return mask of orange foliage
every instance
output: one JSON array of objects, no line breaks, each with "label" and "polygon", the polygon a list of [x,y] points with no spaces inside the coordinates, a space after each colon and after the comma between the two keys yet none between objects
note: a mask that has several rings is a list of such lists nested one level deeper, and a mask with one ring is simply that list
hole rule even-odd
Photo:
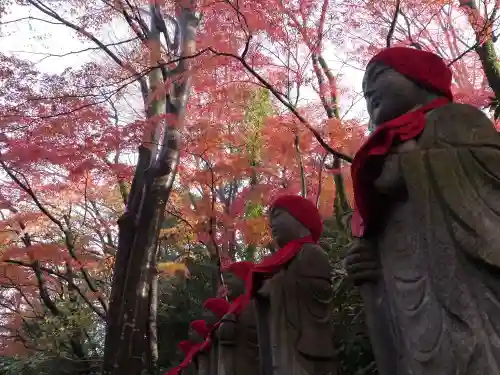
[{"label": "orange foliage", "polygon": [[[180,165],[167,208],[167,222],[160,233],[162,246],[179,258],[194,248],[215,252],[225,259],[234,259],[250,243],[262,251],[270,241],[265,209],[278,192],[300,193],[304,177],[308,198],[316,202],[324,218],[333,215],[334,184],[333,173],[343,174],[349,199],[353,196],[348,164],[334,172],[324,167],[325,151],[291,109],[298,112],[330,146],[352,156],[366,135],[366,117],[359,104],[362,99],[354,77],[373,53],[384,47],[395,1],[356,0],[320,1],[249,0],[240,2],[236,12],[231,2],[198,1],[197,5],[204,15],[196,43],[200,53],[188,61],[192,66],[192,91],[182,130]],[[9,296],[0,313],[9,322],[0,338],[0,355],[26,352],[16,335],[23,318],[39,316],[44,305],[38,290],[44,287],[52,298],[68,292],[74,274],[85,305],[98,315],[109,295],[109,281],[117,245],[117,220],[123,212],[140,143],[158,121],[170,121],[162,116],[146,119],[146,107],[173,82],[164,82],[156,93],[134,103],[139,91],[131,82],[148,75],[153,68],[149,59],[153,53],[171,68],[171,55],[154,44],[139,41],[142,30],[136,21],[126,24],[118,1],[96,6],[96,1],[67,0],[79,38],[86,41],[108,33],[110,25],[118,24],[135,38],[119,42],[111,53],[101,51],[109,60],[94,57],[77,68],[69,68],[58,74],[47,74],[17,55],[0,54],[0,79],[3,89],[0,107],[1,190],[0,199],[0,297]],[[412,45],[438,52],[451,63],[455,76],[454,91],[458,100],[483,107],[492,94],[475,52],[464,54],[463,39],[485,41],[491,34],[492,25],[486,22],[492,0],[479,10],[464,9],[465,2],[439,0],[403,1],[392,40],[393,44]],[[325,58],[334,76],[317,77],[310,58],[312,54]],[[328,118],[323,103],[339,107],[341,118]],[[267,102],[258,96],[263,86],[274,91]],[[161,1],[162,12],[172,12],[174,1]],[[98,279],[104,287],[96,288],[86,280]],[[151,0],[137,0],[133,3],[145,8]],[[8,7],[0,4],[0,17],[5,18]],[[177,269],[177,263],[163,272],[169,275]],[[43,283],[35,275],[39,269],[43,275]],[[293,147],[297,135],[299,152]]]}]

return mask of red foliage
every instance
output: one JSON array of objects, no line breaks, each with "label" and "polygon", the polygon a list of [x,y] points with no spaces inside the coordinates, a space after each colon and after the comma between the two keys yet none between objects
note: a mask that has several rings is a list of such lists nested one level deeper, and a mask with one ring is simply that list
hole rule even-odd
[{"label": "red foliage", "polygon": [[[199,53],[189,61],[192,67],[192,92],[182,127],[182,145],[179,169],[167,209],[168,216],[177,220],[162,231],[163,242],[184,250],[200,243],[224,259],[231,259],[243,248],[253,245],[260,251],[270,242],[265,209],[278,192],[303,193],[316,202],[324,218],[333,216],[334,174],[342,174],[350,200],[352,188],[347,163],[339,169],[324,168],[333,162],[307,127],[314,128],[326,143],[348,155],[354,154],[366,133],[366,121],[359,84],[365,62],[385,45],[396,1],[256,0],[239,2],[237,10],[232,2],[200,1],[197,5],[204,17],[196,40]],[[13,298],[7,302],[16,313],[6,313],[12,333],[19,329],[23,309],[35,312],[41,305],[34,261],[43,269],[46,287],[56,290],[69,286],[63,276],[68,269],[94,276],[108,275],[116,246],[116,221],[122,211],[137,157],[137,148],[161,121],[172,121],[164,116],[145,117],[146,107],[162,96],[173,81],[168,79],[156,92],[139,102],[140,89],[131,82],[152,73],[151,54],[156,53],[167,68],[173,66],[171,55],[154,44],[137,39],[123,42],[98,57],[56,75],[39,72],[36,65],[19,57],[0,54],[0,83],[3,89],[0,107],[0,160],[3,170],[0,195],[0,280]],[[392,44],[412,45],[440,53],[452,66],[455,79],[453,90],[458,101],[484,107],[492,93],[475,51],[465,53],[477,38],[481,45],[492,35],[486,10],[470,9],[466,3],[437,0],[403,2],[392,37]],[[93,42],[113,24],[125,25],[128,34],[142,35],[140,23],[133,19],[127,25],[118,1],[115,8],[91,1],[69,0],[72,26],[65,28],[84,40]],[[21,353],[18,339],[2,335],[0,353]],[[95,305],[108,293],[94,290],[86,284],[81,293]],[[173,12],[175,3],[162,1],[163,13]],[[324,59],[329,69],[313,62],[312,57]],[[268,101],[259,96],[266,88],[272,91]],[[324,104],[340,111],[328,116]],[[7,7],[0,4],[0,17],[4,18]],[[150,0],[135,1],[146,8]]]}]

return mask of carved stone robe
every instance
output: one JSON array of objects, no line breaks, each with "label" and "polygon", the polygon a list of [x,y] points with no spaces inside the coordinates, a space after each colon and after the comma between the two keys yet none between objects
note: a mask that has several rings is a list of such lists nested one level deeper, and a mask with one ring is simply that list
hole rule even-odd
[{"label": "carved stone robe", "polygon": [[220,358],[221,362],[218,375],[259,375],[258,337],[257,339],[255,308],[252,301],[237,317],[231,314],[226,315],[217,332],[217,336],[219,344]]},{"label": "carved stone robe", "polygon": [[[206,350],[206,353],[200,353],[205,357],[201,360],[206,363],[202,363],[202,371],[204,371],[204,367],[206,367],[206,375],[221,375],[217,373],[218,363],[218,341],[214,334],[212,338],[212,344],[209,349]],[[218,322],[218,318],[213,312],[208,310],[204,310],[202,316],[203,320],[206,322],[208,327],[212,327],[214,325]]]},{"label": "carved stone robe", "polygon": [[451,103],[427,114],[427,126],[418,140],[416,149],[390,155],[386,160],[382,174],[376,182],[376,188],[386,196],[388,201],[387,222],[373,235],[380,257],[386,294],[380,298],[386,301],[385,309],[389,311],[395,344],[399,351],[396,357],[399,375],[500,375],[500,136],[483,113],[471,106]]},{"label": "carved stone robe", "polygon": [[[198,351],[193,358],[192,362],[187,368],[190,375],[209,375],[210,373],[209,355],[210,351]],[[199,334],[191,330],[187,333],[190,340],[198,344],[202,343],[204,339],[198,335]]]},{"label": "carved stone robe", "polygon": [[225,370],[224,370],[222,354],[220,343],[215,334],[214,337],[214,341],[211,352],[211,361],[210,365],[211,371],[211,375],[225,375]]},{"label": "carved stone robe", "polygon": [[220,371],[218,370],[220,361],[220,356],[219,343],[217,338],[216,335],[212,335],[212,344],[209,350],[209,375],[224,375],[218,372]]},{"label": "carved stone robe", "polygon": [[209,359],[210,351],[206,351],[208,352],[201,352],[196,356],[197,370],[198,368],[197,374],[200,375],[209,375],[210,373],[210,364]]},{"label": "carved stone robe", "polygon": [[281,271],[269,280],[265,282],[259,293],[270,298],[269,326],[271,330],[271,344],[273,348],[273,361],[274,375],[325,375],[337,374],[336,370],[333,329],[330,311],[330,304],[332,296],[331,269],[326,253],[319,246],[312,244],[306,244],[292,261]]}]

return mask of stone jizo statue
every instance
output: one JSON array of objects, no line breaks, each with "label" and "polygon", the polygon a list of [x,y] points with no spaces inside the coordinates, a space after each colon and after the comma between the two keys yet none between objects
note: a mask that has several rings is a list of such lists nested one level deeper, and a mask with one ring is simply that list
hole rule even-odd
[{"label": "stone jizo statue", "polygon": [[245,284],[246,278],[248,274],[253,266],[253,263],[249,261],[241,261],[239,262],[234,262],[230,264],[222,270],[224,281],[227,291],[227,296],[229,301],[233,302],[239,297],[245,293]]},{"label": "stone jizo statue", "polygon": [[[208,298],[203,305],[204,309],[203,314],[203,318],[210,330],[217,330],[216,324],[218,324],[223,317],[229,310],[230,304],[225,298]],[[209,357],[210,375],[223,375],[219,370],[221,359],[220,346],[216,334],[212,334],[210,338],[211,342],[208,355]]]},{"label": "stone jizo statue", "polygon": [[333,331],[330,312],[332,295],[331,274],[332,270],[326,253],[317,243],[322,231],[322,221],[318,211],[313,203],[299,196],[287,195],[278,198],[270,208],[270,223],[274,240],[281,249],[263,261],[255,268],[263,270],[262,275],[269,271],[270,278],[260,281],[264,283],[257,293],[268,298],[270,308],[268,318],[272,348],[273,373],[277,375],[319,375],[336,374],[336,369]]},{"label": "stone jizo statue", "polygon": [[386,49],[372,59],[366,70],[363,85],[368,110],[375,130],[356,155],[352,168],[356,208],[351,225],[356,238],[345,261],[349,274],[358,285],[378,284],[374,297],[379,303],[366,313],[387,317],[383,323],[388,327],[393,352],[386,356],[398,375],[500,375],[500,136],[482,111],[469,105],[454,103],[451,91],[451,72],[441,58],[429,52],[400,47]]},{"label": "stone jizo statue", "polygon": [[[209,333],[209,328],[204,320],[195,320],[190,323],[190,327],[188,333],[188,337],[190,341],[201,346],[207,338]],[[193,362],[195,363],[197,371],[197,375],[209,375],[210,367],[209,359],[210,361],[209,353],[200,349],[194,358]]]},{"label": "stone jizo statue", "polygon": [[[219,375],[250,375],[259,374],[259,366],[258,343],[256,328],[256,322],[254,305],[250,302],[242,311],[237,314],[226,314],[222,319],[221,325],[217,331],[216,336],[219,343],[221,364],[219,367]],[[245,289],[245,279],[253,264],[250,261],[231,263],[224,271],[224,279],[227,286],[228,297],[233,303],[237,303],[237,299],[242,296]]]},{"label": "stone jizo statue", "polygon": [[179,365],[172,368],[165,374],[170,375],[196,375],[197,373],[196,368],[194,363],[189,364],[185,366],[185,358],[189,355],[192,348],[196,344],[188,340],[184,340],[179,342],[177,348],[176,354],[181,359]]},{"label": "stone jizo statue", "polygon": [[204,309],[202,315],[203,319],[206,323],[208,328],[210,329],[228,312],[230,304],[228,301],[223,298],[209,298],[204,302],[203,307]]}]

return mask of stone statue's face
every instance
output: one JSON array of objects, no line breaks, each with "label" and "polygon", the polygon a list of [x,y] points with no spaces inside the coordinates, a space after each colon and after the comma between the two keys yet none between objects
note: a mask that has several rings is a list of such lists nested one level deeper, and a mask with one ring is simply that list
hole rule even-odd
[{"label": "stone statue's face", "polygon": [[184,358],[185,356],[183,352],[180,348],[177,348],[176,351],[176,356],[179,358]]},{"label": "stone statue's face", "polygon": [[311,234],[301,223],[285,210],[278,208],[274,208],[270,214],[270,223],[272,234],[272,236],[278,245],[281,247],[285,246],[288,242]]},{"label": "stone statue's face", "polygon": [[219,320],[216,315],[212,311],[204,309],[202,313],[202,319],[206,322],[208,326],[212,326],[217,323],[218,319]]},{"label": "stone statue's face", "polygon": [[405,76],[399,73],[393,69],[379,63],[371,63],[366,69],[363,81],[363,90],[371,122],[375,127],[383,123],[391,120],[408,112],[418,105],[423,104],[426,100],[427,92]]},{"label": "stone statue's face", "polygon": [[228,292],[228,296],[229,300],[233,300],[237,297],[244,293],[244,289],[245,285],[244,281],[240,279],[230,272],[224,271],[223,273],[224,283],[226,284]]},{"label": "stone statue's face", "polygon": [[190,328],[189,327],[188,334],[188,339],[193,342],[198,343],[203,342],[203,339],[199,336],[197,332]]}]

